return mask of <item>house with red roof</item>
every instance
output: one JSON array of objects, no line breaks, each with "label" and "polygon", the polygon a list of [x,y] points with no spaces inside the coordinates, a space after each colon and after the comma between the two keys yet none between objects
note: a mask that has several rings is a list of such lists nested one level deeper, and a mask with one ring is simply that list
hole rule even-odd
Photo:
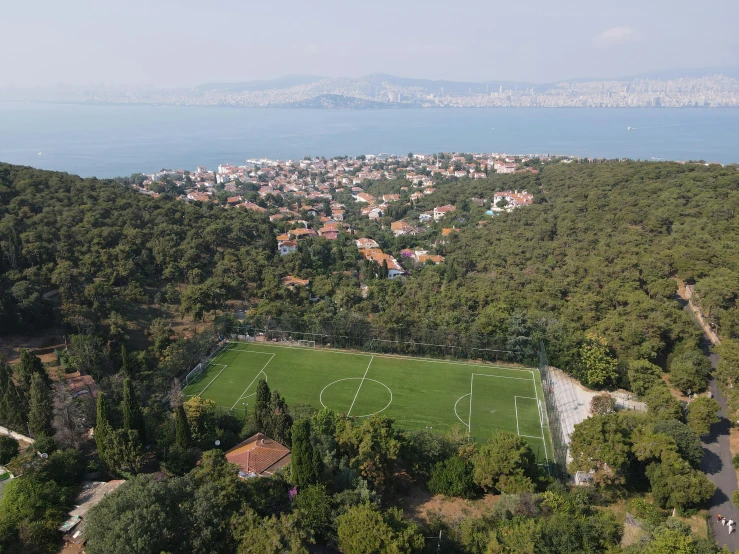
[{"label": "house with red roof", "polygon": [[225,456],[228,461],[239,467],[239,477],[246,478],[272,476],[278,470],[290,464],[291,460],[291,451],[285,446],[261,433],[257,433],[226,452]]},{"label": "house with red roof", "polygon": [[449,204],[444,206],[435,207],[433,211],[433,217],[436,222],[441,219],[447,214],[456,211],[456,206]]}]

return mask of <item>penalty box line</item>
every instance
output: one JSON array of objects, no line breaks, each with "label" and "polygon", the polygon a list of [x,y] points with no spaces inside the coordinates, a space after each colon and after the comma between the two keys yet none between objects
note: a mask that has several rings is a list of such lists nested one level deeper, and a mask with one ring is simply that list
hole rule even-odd
[{"label": "penalty box line", "polygon": [[202,395],[209,387],[220,375],[228,366],[227,364],[223,364],[209,363],[207,367],[214,366],[223,366],[222,368],[216,375],[206,386],[206,387],[197,394],[198,397]]},{"label": "penalty box line", "polygon": [[[542,433],[542,437],[537,437],[520,434],[517,405],[517,399],[522,398],[536,400],[538,405],[538,394],[536,391],[536,380],[534,376],[533,370],[529,370],[531,373],[531,379],[526,378],[505,376],[479,373],[472,373],[469,397],[469,402],[468,431],[471,435],[471,420],[474,378],[475,376],[482,377],[486,377],[501,378],[533,382],[537,397],[526,397],[514,395],[514,406],[517,428],[517,435],[523,437],[541,439],[543,440],[545,448],[545,454],[548,462],[548,455],[546,452],[546,443],[540,421],[540,428]],[[457,400],[458,403],[461,398],[469,395],[464,395]],[[456,403],[455,405],[455,415],[456,413]]]},{"label": "penalty box line", "polygon": [[241,400],[257,378],[262,374],[265,376],[265,381],[267,380],[267,376],[264,371],[276,354],[272,353],[269,359],[265,364],[255,376],[252,381],[244,390],[234,403],[229,411],[232,411],[238,402]]}]

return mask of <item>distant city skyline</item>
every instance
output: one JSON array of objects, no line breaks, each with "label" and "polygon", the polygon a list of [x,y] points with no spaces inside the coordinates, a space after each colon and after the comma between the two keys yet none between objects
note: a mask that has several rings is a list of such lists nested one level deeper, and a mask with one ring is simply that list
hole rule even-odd
[{"label": "distant city skyline", "polygon": [[578,78],[612,78],[673,70],[732,67],[739,58],[739,36],[733,26],[739,15],[739,3],[729,0],[716,0],[698,5],[692,0],[630,0],[604,5],[584,0],[547,1],[531,0],[524,7],[511,3],[487,3],[480,0],[465,0],[451,4],[437,0],[404,2],[381,0],[371,5],[355,5],[333,0],[310,4],[289,0],[277,4],[215,0],[207,4],[190,0],[132,0],[124,2],[73,0],[63,3],[41,0],[31,3],[11,3],[3,8],[4,31],[0,37],[0,87],[34,87],[60,84],[180,87],[212,82],[239,82],[274,78],[287,74],[313,74],[332,78],[384,73],[434,80],[475,81],[501,80],[546,83]]}]

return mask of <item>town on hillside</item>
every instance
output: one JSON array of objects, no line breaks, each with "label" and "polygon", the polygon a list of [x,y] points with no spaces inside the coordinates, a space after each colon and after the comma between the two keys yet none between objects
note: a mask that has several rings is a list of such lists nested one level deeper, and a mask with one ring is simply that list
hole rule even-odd
[{"label": "town on hillside", "polygon": [[[167,193],[187,202],[213,202],[227,209],[244,209],[262,213],[276,226],[278,251],[284,256],[297,252],[300,242],[317,236],[333,242],[343,233],[355,241],[361,259],[375,264],[377,277],[392,279],[408,274],[409,269],[429,264],[444,263],[443,246],[452,234],[471,224],[483,224],[492,217],[533,203],[535,195],[525,189],[497,190],[498,184],[474,196],[455,198],[456,203],[448,200],[450,189],[464,190],[463,183],[475,183],[496,174],[515,174],[533,177],[544,164],[572,162],[575,158],[486,154],[441,153],[430,155],[413,153],[403,156],[379,156],[337,157],[332,159],[307,157],[301,160],[248,159],[243,165],[222,164],[213,170],[200,165],[193,170],[162,170],[149,175],[135,174],[127,182],[141,193],[156,197]],[[286,287],[300,286],[304,280],[291,277]],[[381,236],[399,239],[391,244]],[[391,253],[382,249],[382,242],[390,247]]]}]

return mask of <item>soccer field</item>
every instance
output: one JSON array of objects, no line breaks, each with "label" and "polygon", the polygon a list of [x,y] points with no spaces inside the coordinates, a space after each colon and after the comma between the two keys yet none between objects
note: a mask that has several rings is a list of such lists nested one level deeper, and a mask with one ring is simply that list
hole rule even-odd
[{"label": "soccer field", "polygon": [[491,365],[453,362],[420,358],[379,355],[251,342],[238,342],[229,344],[184,390],[186,397],[198,396],[215,401],[218,406],[227,410],[241,410],[253,404],[258,381],[265,378],[271,389],[279,391],[288,403],[306,403],[318,408],[327,407],[351,417],[361,418],[379,414],[392,418],[401,429],[431,429],[446,433],[454,424],[480,442],[486,442],[494,430],[505,430],[519,435],[529,442],[540,464],[552,461],[552,449],[538,370],[505,368]]}]

